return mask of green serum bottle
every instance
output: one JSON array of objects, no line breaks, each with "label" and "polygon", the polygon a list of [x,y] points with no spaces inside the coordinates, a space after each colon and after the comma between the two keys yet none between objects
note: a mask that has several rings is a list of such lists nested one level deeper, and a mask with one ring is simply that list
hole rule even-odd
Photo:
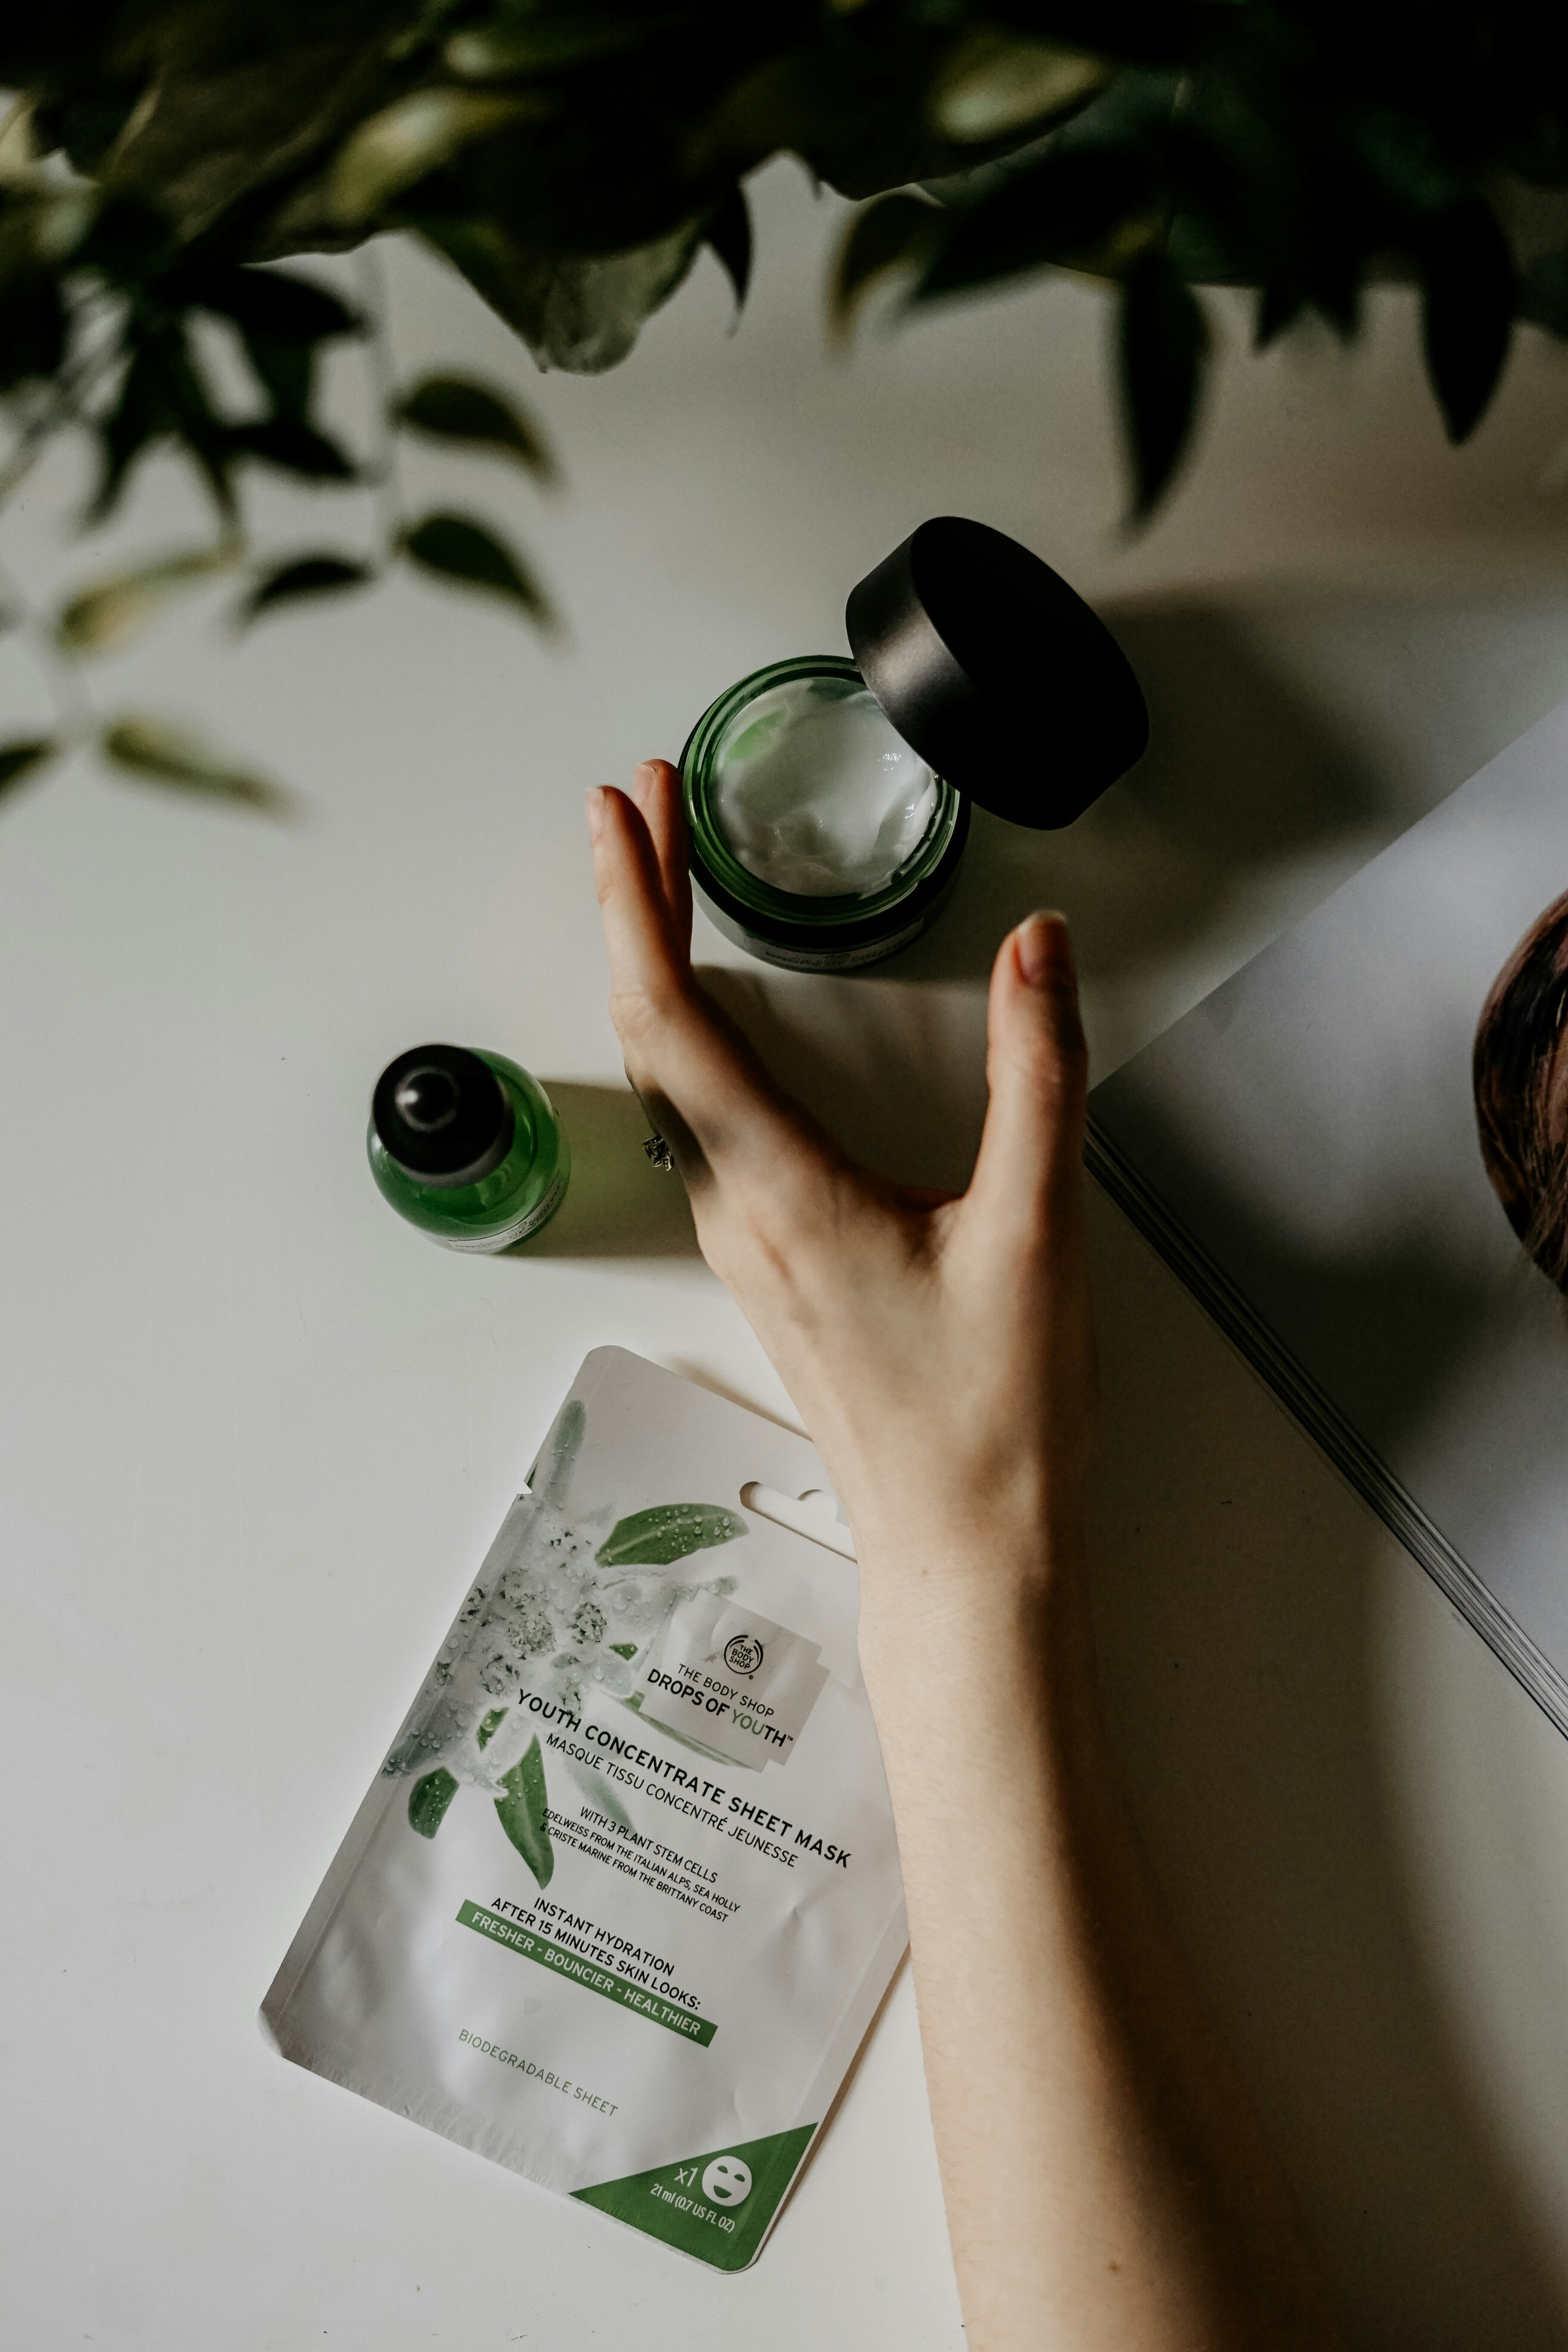
[{"label": "green serum bottle", "polygon": [[384,1198],[409,1223],[447,1246],[471,1253],[498,1253],[541,1229],[559,1207],[569,1182],[571,1150],[545,1089],[523,1068],[500,1054],[435,1044],[410,1049],[388,1065],[375,1086],[366,1144],[373,1175]]}]

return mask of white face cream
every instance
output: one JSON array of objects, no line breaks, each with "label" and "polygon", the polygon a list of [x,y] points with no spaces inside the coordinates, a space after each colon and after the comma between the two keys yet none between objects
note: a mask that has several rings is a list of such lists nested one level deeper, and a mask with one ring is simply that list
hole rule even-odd
[{"label": "white face cream", "polygon": [[898,735],[869,692],[844,678],[789,679],[745,704],[724,730],[713,757],[713,815],[736,859],[752,875],[778,890],[807,897],[868,896],[882,888],[922,842],[938,806],[933,772]]}]

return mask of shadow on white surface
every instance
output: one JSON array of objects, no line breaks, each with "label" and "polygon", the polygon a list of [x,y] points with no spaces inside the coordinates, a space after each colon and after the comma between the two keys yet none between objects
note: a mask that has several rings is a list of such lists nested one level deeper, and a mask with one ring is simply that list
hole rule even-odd
[{"label": "shadow on white surface", "polygon": [[546,1227],[501,1255],[519,1265],[536,1259],[682,1258],[697,1255],[697,1244],[685,1190],[678,1175],[654,1168],[641,1148],[650,1125],[630,1089],[547,1078],[543,1083],[568,1137],[574,1160],[566,1198]]},{"label": "shadow on white surface", "polygon": [[977,812],[954,901],[931,931],[879,970],[880,979],[982,984],[1003,932],[1037,907],[1059,907],[1071,919],[1096,1074],[1101,1076],[1322,898],[1568,693],[1568,566],[1556,583],[1478,595],[1353,594],[1241,584],[1112,605],[1107,614],[1139,675],[1151,709],[1151,746],[1142,761],[1068,830],[1032,834]]},{"label": "shadow on white surface", "polygon": [[[1259,2094],[1339,2287],[1353,2343],[1383,2352],[1466,2352],[1492,2344],[1541,2352],[1568,2346],[1568,2298],[1552,2220],[1555,2186],[1521,2158],[1449,1992],[1415,1887],[1393,1786],[1381,1633],[1390,1593],[1422,1574],[1351,1494],[1117,1213],[1095,1194],[1091,1212],[1106,1387],[1096,1583],[1104,1681],[1134,1801],[1164,1885]],[[787,1087],[864,1161],[906,1180],[962,1187],[984,1117],[984,995],[979,982],[912,981],[909,958],[847,983],[763,968],[705,968],[700,975]],[[1241,765],[1216,758],[1208,803],[1196,787],[1176,805],[1172,827],[1202,841],[1211,873],[1388,823],[1372,775],[1334,752],[1328,730],[1296,729],[1297,756],[1270,759],[1267,727],[1295,728],[1290,704],[1259,699],[1255,771],[1278,780],[1273,807],[1223,812],[1242,783]],[[1459,1667],[1505,1720],[1519,1704],[1501,1670],[1472,1636]],[[1394,1258],[1383,1266],[1323,1267],[1323,1279],[1429,1286],[1434,1269]],[[973,910],[973,937],[994,938],[1028,898]],[[1550,1759],[1568,1796],[1568,1754]],[[1181,757],[1201,766],[1202,736]]]},{"label": "shadow on white surface", "polygon": [[787,972],[750,961],[744,966],[698,965],[697,978],[752,1042],[781,1085],[812,1111],[856,1159],[901,1181],[958,1190],[968,1181],[984,1107],[984,996],[978,987],[921,985],[868,974],[853,979]]},{"label": "shadow on white surface", "polygon": [[[1059,905],[1071,915],[1085,973],[1104,982],[1205,933],[1240,885],[1266,868],[1375,833],[1382,795],[1369,751],[1312,698],[1246,624],[1246,597],[1208,596],[1107,614],[1143,687],[1151,719],[1150,748],[1136,767],[1071,828],[1037,834],[978,814],[955,901],[938,925],[896,961],[900,973],[924,978],[983,978],[1002,931],[1040,905]],[[1040,762],[1049,767],[1049,713],[1042,720]]]},{"label": "shadow on white surface", "polygon": [[[1169,1898],[1254,2082],[1339,2287],[1352,2341],[1371,2352],[1478,2352],[1482,2346],[1542,2352],[1568,2344],[1568,2307],[1542,2174],[1500,2120],[1416,1885],[1391,1762],[1382,1622],[1423,1574],[1335,1475],[1115,1209],[1090,1194],[1106,1413],[1099,1486],[1096,1599],[1102,1679],[1139,1818]],[[1458,1628],[1452,1661],[1500,1728],[1526,1702],[1468,1628]],[[1561,2098],[1562,2053],[1541,2048],[1542,2099]]]}]

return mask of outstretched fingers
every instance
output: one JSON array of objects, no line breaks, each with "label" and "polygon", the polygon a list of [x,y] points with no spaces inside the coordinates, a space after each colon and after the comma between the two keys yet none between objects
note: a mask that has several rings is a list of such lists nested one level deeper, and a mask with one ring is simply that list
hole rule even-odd
[{"label": "outstretched fingers", "polygon": [[686,945],[688,961],[692,908],[688,839],[679,772],[668,761],[653,760],[639,763],[631,779],[630,797],[643,817],[654,848],[666,904],[676,939]]},{"label": "outstretched fingers", "polygon": [[587,805],[595,872],[611,970],[611,1013],[625,1053],[628,1077],[668,1141],[690,1185],[710,1174],[747,1168],[775,1181],[801,1171],[803,1154],[815,1160],[821,1149],[801,1115],[779,1093],[750,1046],[726,1025],[691,974],[685,834],[675,772],[666,762],[649,762],[639,774],[643,805],[611,787],[590,792]]},{"label": "outstretched fingers", "polygon": [[1058,1216],[1078,1214],[1087,1090],[1087,1056],[1070,939],[1065,919],[1053,912],[1032,915],[1005,940],[994,965],[988,1005],[990,1098],[982,1142],[966,1204],[982,1231],[1005,1234],[1022,1243],[1041,1240]]},{"label": "outstretched fingers", "polygon": [[606,786],[587,793],[586,809],[595,881],[612,977],[612,1012],[621,1028],[620,1000],[661,1003],[689,985],[689,926],[681,930],[668,899],[657,848],[647,824],[626,794]]}]

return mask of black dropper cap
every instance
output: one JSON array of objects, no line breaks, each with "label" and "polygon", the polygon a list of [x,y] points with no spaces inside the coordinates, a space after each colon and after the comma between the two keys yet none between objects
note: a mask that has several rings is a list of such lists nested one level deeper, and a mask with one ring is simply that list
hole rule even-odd
[{"label": "black dropper cap", "polygon": [[431,1045],[413,1048],[397,1056],[383,1072],[373,1093],[372,1121],[384,1150],[409,1175],[420,1183],[451,1189],[477,1182],[500,1164],[511,1147],[516,1124],[512,1106],[493,1069],[476,1053],[455,1045]]},{"label": "black dropper cap", "polygon": [[931,769],[980,806],[1025,827],[1051,830],[1069,824],[1142,755],[1148,740],[1148,713],[1131,667],[1098,615],[1054,571],[1010,537],[973,520],[943,516],[927,521],[855,587],[847,604],[847,632],[857,666],[893,727]]}]

